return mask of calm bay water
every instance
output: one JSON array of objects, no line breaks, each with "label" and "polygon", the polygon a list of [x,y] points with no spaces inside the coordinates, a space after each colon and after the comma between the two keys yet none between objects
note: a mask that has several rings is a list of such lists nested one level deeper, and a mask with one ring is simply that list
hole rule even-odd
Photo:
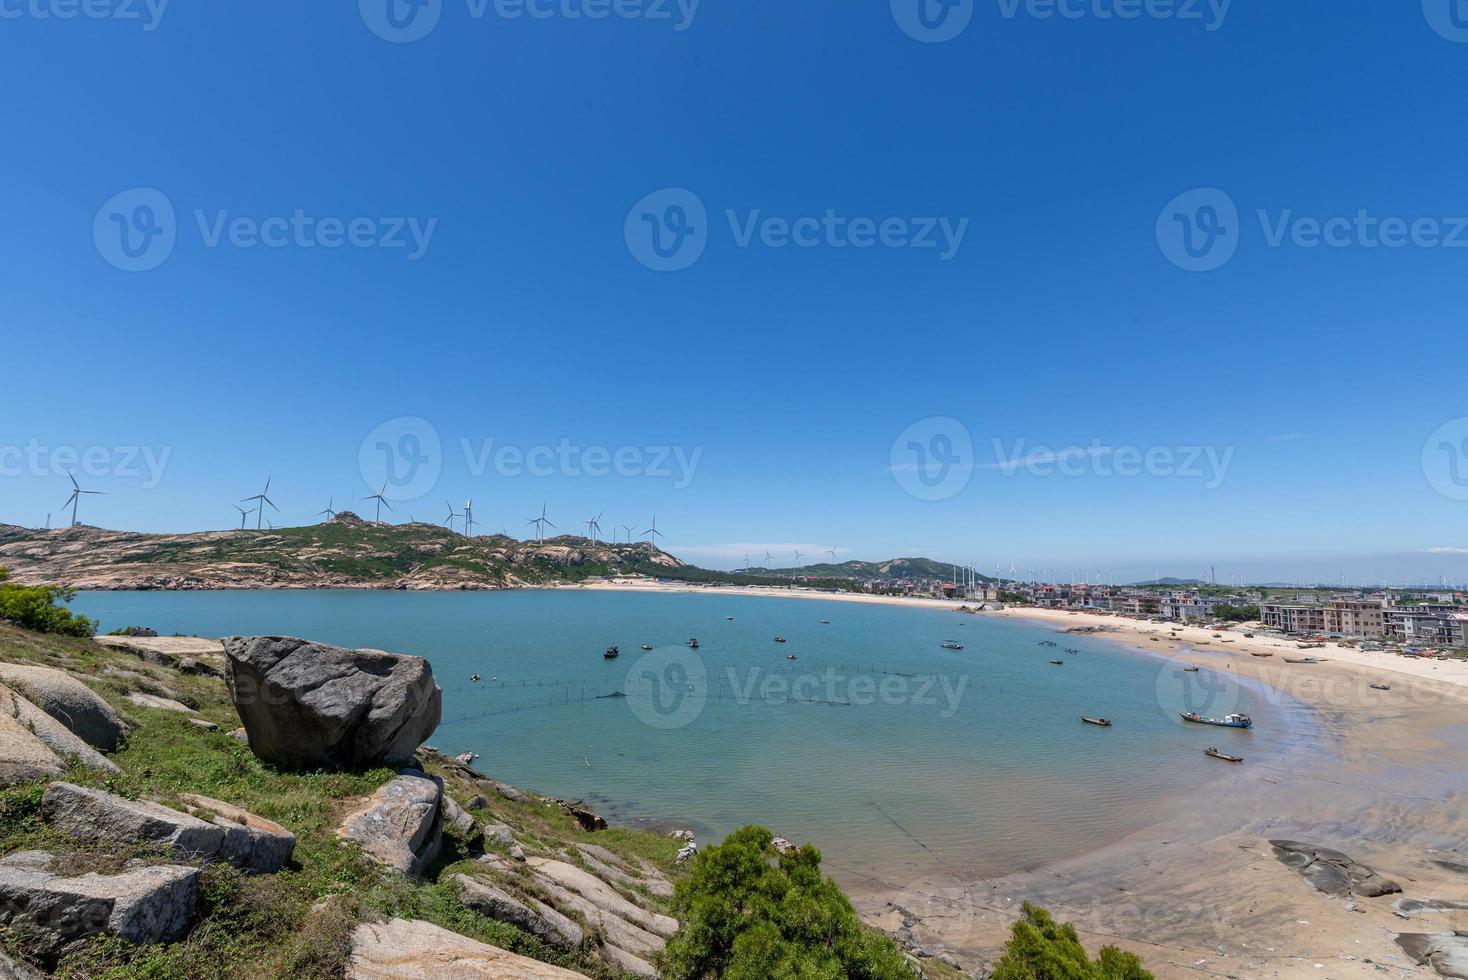
[{"label": "calm bay water", "polygon": [[[478,752],[478,768],[503,781],[566,798],[585,798],[615,822],[670,820],[696,828],[705,843],[749,822],[822,848],[834,873],[850,879],[904,881],[943,870],[989,875],[1027,868],[1107,842],[1146,825],[1179,797],[1210,809],[1224,808],[1234,770],[1201,754],[1211,744],[1247,756],[1251,765],[1282,760],[1301,731],[1301,713],[1216,670],[1185,675],[1176,664],[1130,652],[1103,638],[1058,634],[1052,628],[920,608],[769,597],[555,590],[478,593],[315,591],[84,593],[73,605],[109,629],[146,624],[161,633],[294,635],[349,646],[369,646],[428,657],[444,693],[444,721],[430,742],[446,753]],[[1182,706],[1216,715],[1243,709],[1256,717],[1252,733],[1184,725],[1175,718]],[[1111,717],[1111,730],[1080,724],[1081,714]],[[960,652],[940,648],[948,638],[966,645]],[[622,651],[615,661],[601,656],[613,644]]]}]

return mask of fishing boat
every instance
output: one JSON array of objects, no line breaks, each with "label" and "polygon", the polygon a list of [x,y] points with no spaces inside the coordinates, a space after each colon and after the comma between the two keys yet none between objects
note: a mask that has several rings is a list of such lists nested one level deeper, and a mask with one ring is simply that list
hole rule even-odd
[{"label": "fishing boat", "polygon": [[1063,665],[1065,661],[1057,659],[1053,659],[1048,662],[1054,665]]},{"label": "fishing boat", "polygon": [[1081,716],[1080,720],[1084,723],[1101,727],[1112,727],[1112,723],[1109,719]]},{"label": "fishing boat", "polygon": [[1252,727],[1252,720],[1249,715],[1238,713],[1231,713],[1221,720],[1217,719],[1206,718],[1195,712],[1184,712],[1179,715],[1184,721],[1220,727],[1224,727],[1248,729]]},{"label": "fishing boat", "polygon": [[1200,671],[1200,667],[1196,666],[1188,666],[1184,668],[1184,672],[1193,672],[1195,673]]},{"label": "fishing boat", "polygon": [[1251,652],[1251,656],[1258,658],[1269,658],[1274,656],[1273,652]]},{"label": "fishing boat", "polygon": [[1211,747],[1204,752],[1207,756],[1224,761],[1234,763],[1241,763],[1245,760],[1241,757],[1235,756],[1224,753],[1215,748]]},{"label": "fishing boat", "polygon": [[1390,684],[1383,684],[1373,683],[1369,685],[1371,689],[1382,691],[1389,691],[1392,689]]},{"label": "fishing boat", "polygon": [[733,621],[735,617],[731,616],[728,616],[724,617],[726,621]]},{"label": "fishing boat", "polygon": [[1054,647],[1057,645],[1055,641],[1045,640],[1047,641],[1040,641],[1038,645],[1049,647]]},{"label": "fishing boat", "polygon": [[640,646],[645,651],[651,651],[654,647],[650,644],[645,643]]},{"label": "fishing boat", "polygon": [[774,636],[774,642],[782,644],[788,641],[782,636]]},{"label": "fishing boat", "polygon": [[691,638],[685,642],[687,646],[692,649],[699,649],[699,641],[695,638]]},{"label": "fishing boat", "polygon": [[820,624],[824,624],[828,625],[830,623],[829,619],[821,618],[819,621]]},{"label": "fishing boat", "polygon": [[963,644],[950,640],[945,640],[940,645],[943,649],[954,650],[963,650],[964,648]]},{"label": "fishing boat", "polygon": [[618,657],[620,653],[619,648],[615,646],[613,646],[606,649],[603,655],[605,659],[614,659]]},{"label": "fishing boat", "polygon": [[1063,651],[1067,654],[1074,655],[1079,654],[1079,650],[1075,648],[1067,648]]},{"label": "fishing boat", "polygon": [[1320,661],[1316,658],[1308,657],[1306,658],[1284,658],[1284,662],[1291,664],[1318,664]]},{"label": "fishing boat", "polygon": [[792,654],[787,655],[787,660],[793,661],[797,660],[796,655]]}]

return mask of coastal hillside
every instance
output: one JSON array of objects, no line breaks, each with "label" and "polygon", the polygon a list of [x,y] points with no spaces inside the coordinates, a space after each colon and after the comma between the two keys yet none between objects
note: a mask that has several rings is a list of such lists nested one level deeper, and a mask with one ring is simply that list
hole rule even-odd
[{"label": "coastal hillside", "polygon": [[365,588],[426,590],[491,589],[580,581],[597,575],[657,575],[683,568],[683,562],[648,543],[609,544],[571,535],[523,542],[501,535],[468,537],[441,527],[420,523],[393,525],[372,523],[346,511],[330,521],[308,527],[215,531],[181,534],[147,534],[83,526],[45,531],[0,524],[0,564],[10,569],[15,582],[87,589]]},{"label": "coastal hillside", "polygon": [[[953,564],[920,557],[906,557],[877,562],[853,560],[837,563],[822,563],[790,568],[745,570],[772,576],[841,579],[846,579],[864,582],[882,580],[931,580],[952,578],[955,568]],[[996,581],[990,577],[979,574],[978,579],[983,582]]]}]

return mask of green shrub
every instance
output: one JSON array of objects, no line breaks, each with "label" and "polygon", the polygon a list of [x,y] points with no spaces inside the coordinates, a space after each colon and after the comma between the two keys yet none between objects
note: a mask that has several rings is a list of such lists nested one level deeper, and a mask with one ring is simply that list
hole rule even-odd
[{"label": "green shrub", "polygon": [[68,603],[74,598],[75,590],[53,586],[24,586],[8,583],[9,572],[0,566],[0,620],[12,622],[24,628],[39,632],[84,637],[94,636],[98,624],[89,618],[76,614],[56,603]]},{"label": "green shrub", "polygon": [[671,980],[699,980],[712,976],[728,980],[842,980],[911,980],[913,974],[893,942],[864,927],[844,894],[833,881],[820,875],[820,853],[808,844],[795,853],[781,855],[772,847],[773,835],[762,827],[746,827],[730,835],[723,844],[709,848],[697,855],[688,878],[677,885],[672,912],[682,926],[659,959],[663,972]]},{"label": "green shrub", "polygon": [[1022,918],[1014,924],[1010,941],[992,976],[992,980],[1154,980],[1136,956],[1113,947],[1103,948],[1097,961],[1091,961],[1079,940],[1074,925],[1056,923],[1047,911],[1025,902],[1022,909]]}]

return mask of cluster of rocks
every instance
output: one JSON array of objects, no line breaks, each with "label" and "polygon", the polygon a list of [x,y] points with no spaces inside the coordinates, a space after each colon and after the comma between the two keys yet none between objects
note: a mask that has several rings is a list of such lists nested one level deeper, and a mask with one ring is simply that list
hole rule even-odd
[{"label": "cluster of rocks", "polygon": [[684,844],[679,851],[676,858],[679,863],[684,863],[697,855],[698,847],[693,831],[680,829],[672,832],[670,836]]},{"label": "cluster of rocks", "polygon": [[90,769],[111,773],[119,769],[101,753],[115,751],[127,734],[127,726],[109,704],[84,684],[63,671],[36,665],[0,663],[0,786],[33,781],[59,775],[73,757]]},{"label": "cluster of rocks", "polygon": [[1430,934],[1418,933],[1403,934],[1396,937],[1396,944],[1419,965],[1428,966],[1444,977],[1468,980],[1468,932],[1454,931]]},{"label": "cluster of rocks", "polygon": [[1369,867],[1359,864],[1343,852],[1319,845],[1288,840],[1271,840],[1270,843],[1278,860],[1295,870],[1321,891],[1333,897],[1363,897],[1368,898],[1400,893],[1402,889],[1398,883],[1383,877]]}]

